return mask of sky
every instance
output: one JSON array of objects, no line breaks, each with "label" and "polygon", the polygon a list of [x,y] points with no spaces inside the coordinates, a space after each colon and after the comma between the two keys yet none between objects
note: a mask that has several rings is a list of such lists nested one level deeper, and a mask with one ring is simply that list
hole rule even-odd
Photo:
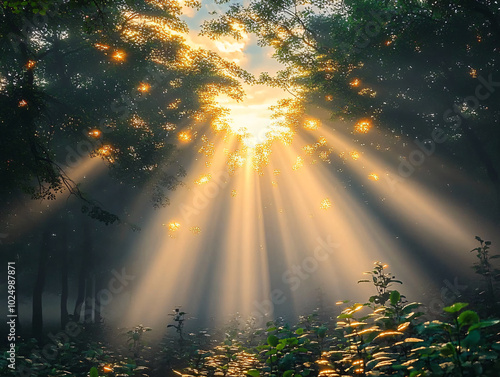
[{"label": "sky", "polygon": [[[243,39],[237,40],[231,37],[223,37],[219,40],[212,40],[207,37],[199,35],[202,23],[206,20],[217,16],[208,14],[216,10],[220,15],[224,10],[224,6],[204,1],[200,11],[184,6],[182,19],[187,23],[190,30],[187,40],[188,45],[195,47],[200,47],[214,51],[224,58],[237,64],[257,77],[263,72],[267,72],[272,75],[284,67],[272,57],[274,50],[270,47],[264,47],[258,46],[256,36],[245,34]],[[279,99],[289,98],[289,94],[282,89],[266,87],[261,85],[252,85],[242,84],[246,95],[244,102],[238,102],[224,95],[219,96],[218,100],[221,105],[231,110],[231,127],[236,131],[244,126],[254,137],[250,139],[250,143],[254,145],[265,140],[265,135],[270,124],[271,111],[269,107],[275,105]]]}]

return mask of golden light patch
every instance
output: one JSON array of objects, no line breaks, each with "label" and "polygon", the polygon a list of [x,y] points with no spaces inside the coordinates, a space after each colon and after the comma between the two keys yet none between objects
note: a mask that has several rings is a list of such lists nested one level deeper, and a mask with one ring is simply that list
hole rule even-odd
[{"label": "golden light patch", "polygon": [[275,169],[273,172],[274,175],[276,176],[280,174],[282,172],[278,169]]},{"label": "golden light patch", "polygon": [[313,156],[312,155],[314,154],[315,148],[313,146],[309,145],[305,145],[302,149],[305,153],[307,155]]},{"label": "golden light patch", "polygon": [[28,62],[26,64],[27,69],[31,69],[35,67],[36,63],[34,60],[28,60]]},{"label": "golden light patch", "polygon": [[166,123],[162,128],[167,131],[172,131],[176,129],[176,126],[174,124],[170,123]]},{"label": "golden light patch", "polygon": [[350,157],[354,160],[358,160],[360,157],[360,156],[359,152],[355,151],[351,151],[350,153]]},{"label": "golden light patch", "polygon": [[369,173],[368,178],[374,181],[378,181],[380,179],[378,175],[374,173],[371,174],[370,175]]},{"label": "golden light patch", "polygon": [[179,141],[184,142],[186,143],[191,141],[192,140],[192,136],[190,132],[188,131],[183,131],[178,133],[177,137]]},{"label": "golden light patch", "polygon": [[104,44],[98,43],[94,44],[94,46],[97,50],[98,49],[102,51],[105,51],[109,49],[111,47],[109,46]]},{"label": "golden light patch", "polygon": [[190,228],[190,230],[193,234],[197,235],[197,234],[201,233],[201,231],[200,227],[196,226],[194,226]]},{"label": "golden light patch", "polygon": [[201,176],[194,182],[198,185],[202,185],[208,183],[211,179],[212,178],[211,174],[206,174]]},{"label": "golden light patch", "polygon": [[126,53],[120,50],[117,50],[113,53],[112,58],[116,61],[124,61],[126,57]]},{"label": "golden light patch", "polygon": [[175,110],[179,108],[179,106],[181,103],[182,102],[181,99],[177,99],[167,105],[167,109],[171,110]]},{"label": "golden light patch", "polygon": [[332,203],[331,203],[330,199],[326,198],[322,200],[320,204],[320,209],[326,210],[332,207]]},{"label": "golden light patch", "polygon": [[237,193],[237,192],[234,188],[231,192],[231,197],[236,197]]},{"label": "golden light patch", "polygon": [[149,91],[151,87],[148,83],[140,83],[139,87],[138,85],[138,90],[143,93],[149,92]]},{"label": "golden light patch", "polygon": [[317,143],[316,144],[316,148],[323,146],[326,146],[327,144],[327,139],[323,136],[319,138]]},{"label": "golden light patch", "polygon": [[237,150],[234,152],[229,154],[227,162],[229,173],[232,174],[236,171],[236,169],[242,166],[246,162],[245,158],[240,155],[241,151]]},{"label": "golden light patch", "polygon": [[308,130],[316,130],[320,127],[320,123],[318,120],[314,119],[309,119],[304,122],[304,128]]},{"label": "golden light patch", "polygon": [[94,138],[100,138],[98,137],[102,136],[102,132],[98,129],[91,129],[88,133],[88,135]]},{"label": "golden light patch", "polygon": [[330,157],[329,157],[331,153],[331,149],[324,151],[319,152],[319,156],[322,161],[325,162],[329,163],[331,162]]},{"label": "golden light patch", "polygon": [[361,81],[357,78],[353,79],[350,83],[349,82],[350,86],[354,87],[358,87],[360,85]]},{"label": "golden light patch", "polygon": [[372,126],[371,121],[367,119],[363,119],[356,123],[355,128],[355,132],[360,133],[368,133],[370,130]]},{"label": "golden light patch", "polygon": [[173,221],[167,224],[162,224],[165,226],[167,226],[168,230],[171,231],[177,231],[179,230],[181,226],[180,223],[176,222],[177,221]]},{"label": "golden light patch", "polygon": [[304,161],[302,157],[298,156],[295,163],[292,168],[294,171],[299,169],[304,166]]},{"label": "golden light patch", "polygon": [[24,100],[19,101],[18,106],[19,107],[24,107],[28,105],[27,101],[23,99]]},{"label": "golden light patch", "polygon": [[109,145],[103,145],[102,147],[98,149],[98,153],[102,156],[110,156],[113,150],[113,148]]}]

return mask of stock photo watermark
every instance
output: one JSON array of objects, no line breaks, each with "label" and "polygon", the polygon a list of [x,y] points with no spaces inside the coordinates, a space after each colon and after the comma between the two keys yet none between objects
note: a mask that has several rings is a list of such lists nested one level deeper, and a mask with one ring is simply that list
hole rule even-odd
[{"label": "stock photo watermark", "polygon": [[[282,273],[281,278],[282,282],[289,287],[290,292],[292,293],[298,290],[302,284],[318,271],[322,263],[331,258],[335,251],[339,249],[341,245],[333,240],[330,234],[325,238],[317,237],[317,246],[313,249],[313,253],[303,258],[299,264],[295,264]],[[284,291],[280,289],[273,289],[269,294],[268,298],[261,301],[254,301],[253,306],[255,309],[250,313],[250,317],[256,326],[261,326],[265,318],[271,318],[275,310],[275,306],[285,303],[288,299]]]}]

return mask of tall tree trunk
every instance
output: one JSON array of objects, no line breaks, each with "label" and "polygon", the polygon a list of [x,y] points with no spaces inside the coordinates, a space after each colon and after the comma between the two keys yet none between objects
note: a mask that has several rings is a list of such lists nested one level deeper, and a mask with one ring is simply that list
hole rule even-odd
[{"label": "tall tree trunk", "polygon": [[102,273],[98,273],[97,275],[96,273],[95,288],[95,323],[99,325],[102,321],[101,311],[102,309],[100,301],[100,298],[98,293],[100,292],[103,286],[102,277]]},{"label": "tall tree trunk", "polygon": [[88,265],[91,254],[90,251],[92,246],[91,243],[91,236],[89,224],[87,219],[83,219],[83,240],[82,245],[80,249],[80,268],[78,278],[78,282],[77,299],[75,305],[74,314],[74,318],[76,322],[80,321],[80,316],[82,307],[85,301],[85,292],[86,278],[88,274]]},{"label": "tall tree trunk", "polygon": [[61,290],[60,313],[61,329],[64,329],[68,321],[69,316],[67,307],[68,297],[68,247],[67,234],[68,228],[65,221],[63,221],[61,236],[60,248],[61,266]]},{"label": "tall tree trunk", "polygon": [[90,276],[88,276],[86,280],[86,292],[85,303],[84,322],[87,323],[92,323],[93,321],[94,299],[94,278]]},{"label": "tall tree trunk", "polygon": [[50,241],[50,229],[47,227],[43,232],[41,246],[39,252],[39,257],[37,275],[34,288],[33,295],[32,318],[32,329],[33,335],[39,342],[43,342],[43,316],[42,297],[44,288],[46,273],[46,267],[48,258]]}]

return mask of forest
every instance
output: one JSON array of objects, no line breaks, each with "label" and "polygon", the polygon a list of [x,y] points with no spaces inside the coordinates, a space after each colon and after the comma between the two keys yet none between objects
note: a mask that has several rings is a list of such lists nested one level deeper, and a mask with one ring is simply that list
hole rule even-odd
[{"label": "forest", "polygon": [[500,49],[500,2],[495,0],[71,0],[1,1],[0,6],[0,198],[0,376],[151,377],[196,376],[309,377],[399,376],[500,377]]}]

